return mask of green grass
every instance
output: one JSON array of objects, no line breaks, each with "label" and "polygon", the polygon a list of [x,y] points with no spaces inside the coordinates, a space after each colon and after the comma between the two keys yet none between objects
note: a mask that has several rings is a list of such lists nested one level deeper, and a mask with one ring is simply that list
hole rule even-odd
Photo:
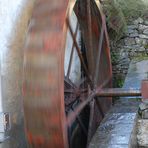
[{"label": "green grass", "polygon": [[111,56],[112,62],[113,65],[117,63],[119,59],[119,55],[115,52],[111,52]]},{"label": "green grass", "polygon": [[118,88],[122,88],[124,83],[124,79],[120,77],[116,77],[115,79],[114,77],[113,83],[113,87]]},{"label": "green grass", "polygon": [[131,22],[132,22],[139,17],[141,17],[148,20],[148,0],[104,0],[104,11],[106,15],[108,27],[109,28],[108,30],[110,37],[111,38],[115,40],[115,41],[121,38],[124,34],[125,33],[127,24],[131,24]]},{"label": "green grass", "polygon": [[148,4],[147,0],[117,0],[115,1],[119,4],[118,5],[122,11],[127,22],[130,23],[128,22],[132,21],[138,17],[145,17],[146,14],[147,16]]}]

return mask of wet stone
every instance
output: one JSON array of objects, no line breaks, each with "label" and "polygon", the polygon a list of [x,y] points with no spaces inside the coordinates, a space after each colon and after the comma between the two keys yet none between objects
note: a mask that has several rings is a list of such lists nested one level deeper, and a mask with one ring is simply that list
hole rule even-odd
[{"label": "wet stone", "polygon": [[[90,143],[89,148],[121,148],[135,148],[137,145],[136,136],[136,132],[135,127],[136,129],[137,113],[140,102],[139,97],[135,98],[136,97],[121,97],[111,109],[107,115],[105,117],[97,130]],[[148,60],[144,59],[136,59],[131,62],[125,82],[123,88],[127,88],[132,89],[132,88],[137,89],[135,88],[139,89],[141,86],[141,81],[144,77],[145,79],[146,74],[148,71],[147,64],[148,66]],[[148,144],[148,134],[148,124],[141,130],[139,130],[139,144],[144,143],[144,144]],[[103,138],[98,138],[102,136],[103,133]],[[143,131],[143,137],[141,137],[142,133]],[[146,138],[146,141],[145,139],[143,140],[142,138]]]},{"label": "wet stone", "polygon": [[[112,141],[111,139],[110,144],[111,145],[115,144],[113,145],[117,144],[115,145],[122,144],[128,145],[130,137],[130,134],[123,135],[113,134],[111,136]],[[117,137],[117,135],[118,135],[118,136]]]},{"label": "wet stone", "polygon": [[[96,133],[92,140],[91,145],[90,143],[90,148],[93,148],[93,144],[99,143],[99,147],[102,148],[100,145],[103,145],[103,148],[108,148],[112,146],[119,145],[117,146],[122,145],[120,146],[124,145],[124,147],[128,148],[128,144],[130,143],[130,138],[136,116],[136,113],[128,113],[124,112],[118,113],[111,112],[109,113],[108,113],[102,122],[99,128],[98,128]],[[120,101],[121,104],[116,104],[119,105],[118,108],[119,109],[123,108],[122,109],[126,106],[128,106],[128,104],[127,103],[124,107]],[[103,138],[102,139],[102,134],[103,134]],[[110,110],[113,110],[114,106],[113,108]],[[101,138],[99,138],[100,136]],[[105,136],[105,140],[104,138]]]},{"label": "wet stone", "polygon": [[118,145],[117,144],[115,145],[110,145],[102,144],[98,145],[100,144],[96,145],[92,144],[88,147],[93,148],[128,148],[128,145],[123,144],[121,145],[122,144]]}]

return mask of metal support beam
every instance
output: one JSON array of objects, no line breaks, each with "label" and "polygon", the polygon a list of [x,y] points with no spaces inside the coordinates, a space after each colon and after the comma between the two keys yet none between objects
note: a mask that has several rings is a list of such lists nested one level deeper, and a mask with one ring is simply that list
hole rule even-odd
[{"label": "metal support beam", "polygon": [[130,89],[116,88],[106,88],[104,89],[98,90],[96,96],[101,97],[109,97],[124,96],[141,96],[141,90],[137,89]]}]

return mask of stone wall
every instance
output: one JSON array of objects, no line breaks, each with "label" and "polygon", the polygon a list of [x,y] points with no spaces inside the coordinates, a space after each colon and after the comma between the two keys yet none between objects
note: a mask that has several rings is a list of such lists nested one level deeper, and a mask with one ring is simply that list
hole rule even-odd
[{"label": "stone wall", "polygon": [[145,20],[141,18],[139,18],[135,20],[129,25],[127,25],[127,30],[122,38],[115,43],[114,44],[111,40],[112,57],[113,69],[114,78],[117,79],[120,77],[120,78],[124,79],[128,69],[130,61],[134,58],[136,57],[147,56],[148,54],[148,20]]}]

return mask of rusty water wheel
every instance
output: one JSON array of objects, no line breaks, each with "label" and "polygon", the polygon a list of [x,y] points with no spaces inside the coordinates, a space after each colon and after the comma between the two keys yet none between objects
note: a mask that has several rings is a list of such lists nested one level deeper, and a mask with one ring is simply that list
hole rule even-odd
[{"label": "rusty water wheel", "polygon": [[[111,105],[111,98],[100,98],[96,97],[96,92],[103,87],[111,87],[111,68],[109,47],[104,17],[101,11],[99,1],[79,0],[76,2],[72,0],[68,2],[64,0],[45,0],[45,3],[41,0],[37,0],[34,9],[25,49],[24,68],[24,102],[25,124],[28,143],[29,147],[42,148],[46,148],[87,147],[97,127],[104,116],[104,115]],[[80,76],[77,85],[70,77],[72,67],[74,52],[77,53],[77,58],[79,62],[79,68]],[[66,73],[64,70],[64,56],[66,45],[65,47],[68,32],[72,41],[72,48],[69,49],[70,53],[69,61]],[[73,13],[75,13],[77,23],[74,31],[70,19]],[[81,34],[79,40],[77,40],[77,35],[78,31]]]}]

